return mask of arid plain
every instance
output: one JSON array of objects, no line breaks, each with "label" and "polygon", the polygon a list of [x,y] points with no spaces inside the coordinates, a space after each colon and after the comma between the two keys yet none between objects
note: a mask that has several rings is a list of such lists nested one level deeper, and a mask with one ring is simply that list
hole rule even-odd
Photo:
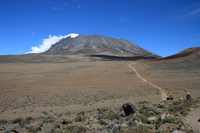
[{"label": "arid plain", "polygon": [[177,101],[180,97],[185,98],[185,95],[189,92],[193,98],[198,98],[200,94],[199,86],[200,88],[200,61],[186,61],[178,63],[165,63],[153,60],[138,60],[130,58],[126,59],[108,59],[100,57],[96,57],[81,55],[20,55],[16,56],[1,56],[0,59],[0,118],[2,119],[11,120],[15,118],[40,117],[45,112],[53,116],[62,112],[75,111],[85,111],[105,107],[120,108],[124,103],[129,102],[135,103],[141,101],[157,102],[161,100],[161,91],[139,79],[135,72],[128,66],[133,62],[132,66],[137,70],[140,75],[148,81],[164,89],[168,95],[172,95]]}]

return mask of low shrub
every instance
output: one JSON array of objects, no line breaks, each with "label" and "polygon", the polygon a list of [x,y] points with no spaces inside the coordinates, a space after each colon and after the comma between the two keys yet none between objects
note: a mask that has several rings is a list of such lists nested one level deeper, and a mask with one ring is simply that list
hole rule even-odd
[{"label": "low shrub", "polygon": [[18,119],[15,119],[11,122],[14,123],[18,123],[23,119],[19,118],[16,118]]},{"label": "low shrub", "polygon": [[86,128],[82,126],[73,125],[69,125],[67,126],[66,127],[66,131],[72,133],[82,133],[86,132]]},{"label": "low shrub", "polygon": [[61,127],[59,123],[56,123],[54,126],[54,128],[60,128]]},{"label": "low shrub", "polygon": [[141,110],[140,108],[139,113],[147,117],[149,117],[153,116],[158,115],[158,112],[154,109],[150,107],[142,109]]},{"label": "low shrub", "polygon": [[110,112],[107,117],[107,119],[114,120],[115,119],[119,120],[121,117],[122,116],[118,113]]},{"label": "low shrub", "polygon": [[143,123],[147,123],[148,121],[147,117],[145,115],[141,114],[137,115],[133,116],[135,115],[131,115],[125,118],[132,121],[137,120],[138,117]]},{"label": "low shrub", "polygon": [[6,124],[7,122],[7,121],[3,119],[1,120],[0,121],[0,126],[2,124]]},{"label": "low shrub", "polygon": [[24,118],[28,121],[30,121],[34,119],[31,117],[28,117]]},{"label": "low shrub", "polygon": [[103,119],[107,119],[112,120],[117,119],[118,121],[121,117],[122,116],[118,113],[112,112],[108,112],[110,113],[101,114],[100,113],[97,117],[98,120]]},{"label": "low shrub", "polygon": [[43,120],[44,123],[53,123],[54,121],[55,120],[51,117],[48,118]]},{"label": "low shrub", "polygon": [[146,118],[153,116],[155,116],[159,114],[156,110],[150,107],[146,107],[148,108],[145,108],[137,110],[139,114],[135,115],[131,115],[124,117],[128,120],[132,120],[130,119],[135,120],[138,118],[144,123],[147,123],[148,121],[148,119]]},{"label": "low shrub", "polygon": [[45,111],[43,111],[41,112],[45,115],[47,115],[49,114]]},{"label": "low shrub", "polygon": [[141,124],[136,127],[132,126],[125,127],[122,131],[122,133],[153,133],[153,131],[149,125],[145,124]]},{"label": "low shrub", "polygon": [[75,122],[81,122],[86,120],[86,118],[87,117],[78,115],[75,119]]},{"label": "low shrub", "polygon": [[183,125],[184,124],[182,120],[181,119],[174,116],[169,116],[165,118],[162,122],[163,123],[170,123],[174,124]]},{"label": "low shrub", "polygon": [[199,101],[200,100],[192,99],[187,100],[187,99],[183,101],[178,101],[172,102],[174,103],[170,105],[169,110],[170,113],[174,114],[179,111],[180,111],[184,112],[181,114],[186,115],[187,115],[189,108],[196,105]]}]

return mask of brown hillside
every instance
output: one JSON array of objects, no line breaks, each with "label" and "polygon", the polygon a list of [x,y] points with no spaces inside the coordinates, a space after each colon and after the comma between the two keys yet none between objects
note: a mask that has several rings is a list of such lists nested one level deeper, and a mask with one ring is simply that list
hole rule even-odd
[{"label": "brown hillside", "polygon": [[192,48],[186,49],[176,54],[160,59],[159,62],[167,63],[174,62],[189,61],[193,61],[199,59],[200,59],[200,47],[194,47],[196,48]]}]

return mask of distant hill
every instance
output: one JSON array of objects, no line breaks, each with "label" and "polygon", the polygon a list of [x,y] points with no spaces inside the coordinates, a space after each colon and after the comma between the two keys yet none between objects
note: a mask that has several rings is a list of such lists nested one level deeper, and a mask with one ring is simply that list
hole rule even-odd
[{"label": "distant hill", "polygon": [[108,54],[127,55],[135,55],[139,54],[148,55],[157,55],[153,53],[144,49],[129,41],[124,39],[118,38],[113,38],[100,35],[79,35],[75,37],[73,37],[69,36],[62,39],[58,42],[52,45],[50,49],[45,52],[45,54],[74,54],[72,53],[79,54],[97,54],[101,53]]},{"label": "distant hill", "polygon": [[192,48],[186,49],[176,54],[160,59],[160,61],[174,62],[187,61],[193,61],[199,59],[200,59],[200,47],[194,47],[196,48]]}]

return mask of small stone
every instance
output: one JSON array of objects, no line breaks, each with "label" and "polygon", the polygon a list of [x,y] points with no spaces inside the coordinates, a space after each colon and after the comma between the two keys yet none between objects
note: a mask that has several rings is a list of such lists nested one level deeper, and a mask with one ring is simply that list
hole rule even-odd
[{"label": "small stone", "polygon": [[68,114],[66,113],[62,113],[63,116]]},{"label": "small stone", "polygon": [[41,131],[41,127],[43,126],[43,122],[41,121],[37,122],[36,122],[31,125],[27,127],[28,131],[31,132]]},{"label": "small stone", "polygon": [[62,121],[61,119],[61,124],[71,124],[72,122],[72,120],[70,119],[63,119]]},{"label": "small stone", "polygon": [[19,122],[19,126],[23,128],[23,127],[27,127],[30,123],[30,122],[26,120],[22,120]]},{"label": "small stone", "polygon": [[87,112],[85,113],[94,112],[92,110],[88,110],[84,112]]},{"label": "small stone", "polygon": [[162,102],[158,103],[157,107],[160,108],[167,108],[168,107],[165,102],[167,101],[160,101]]},{"label": "small stone", "polygon": [[159,118],[154,116],[146,118],[148,119],[148,123],[151,124],[156,124],[158,122]]},{"label": "small stone", "polygon": [[171,133],[187,133],[182,131],[180,131],[182,130],[176,130]]},{"label": "small stone", "polygon": [[166,114],[161,114],[161,121],[162,121],[166,118]]}]

